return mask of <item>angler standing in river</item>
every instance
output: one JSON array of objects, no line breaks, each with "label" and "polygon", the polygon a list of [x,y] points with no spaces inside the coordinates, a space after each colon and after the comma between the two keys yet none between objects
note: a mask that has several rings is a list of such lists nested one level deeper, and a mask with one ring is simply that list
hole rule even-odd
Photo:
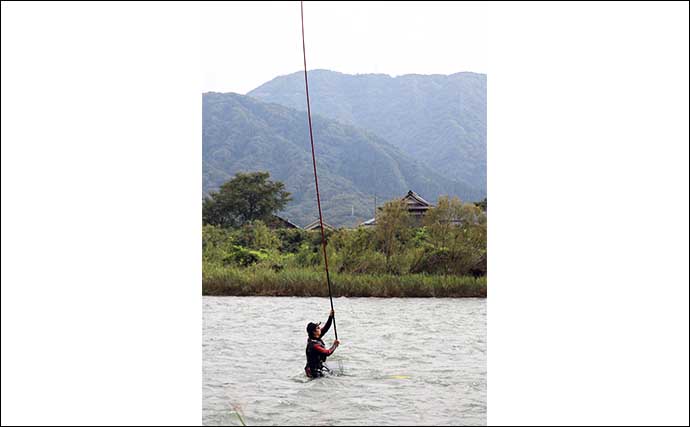
[{"label": "angler standing in river", "polygon": [[321,337],[327,333],[334,319],[334,311],[332,308],[328,320],[322,329],[320,325],[321,322],[316,323],[310,322],[307,326],[308,339],[306,349],[306,354],[307,362],[305,368],[306,375],[311,378],[315,378],[323,376],[325,371],[330,371],[327,366],[322,363],[333,353],[340,343],[338,339],[334,340],[333,344],[330,349],[327,349]]}]

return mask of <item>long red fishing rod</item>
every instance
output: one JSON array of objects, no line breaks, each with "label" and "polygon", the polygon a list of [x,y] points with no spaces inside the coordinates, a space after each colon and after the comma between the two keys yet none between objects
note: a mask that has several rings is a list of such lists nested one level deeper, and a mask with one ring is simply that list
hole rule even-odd
[{"label": "long red fishing rod", "polygon": [[[303,52],[304,64],[304,73],[306,94],[309,130],[311,145],[311,150],[313,163],[313,167],[318,207],[322,246],[326,276],[328,287],[331,310],[333,310],[333,304],[331,288],[331,284],[328,267],[328,261],[326,247],[326,243],[321,206],[315,156],[314,144],[310,106],[307,72],[306,53],[304,31],[304,24],[303,1],[300,1],[301,15]],[[333,324],[336,341],[338,338],[335,316],[333,316]]]}]

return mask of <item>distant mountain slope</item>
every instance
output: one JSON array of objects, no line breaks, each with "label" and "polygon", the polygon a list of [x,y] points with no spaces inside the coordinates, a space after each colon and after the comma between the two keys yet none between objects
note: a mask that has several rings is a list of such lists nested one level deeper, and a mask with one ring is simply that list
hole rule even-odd
[{"label": "distant mountain slope", "polygon": [[[272,178],[283,181],[294,198],[282,214],[299,225],[305,225],[318,217],[306,113],[275,104],[264,103],[250,97],[231,93],[211,93],[203,94],[202,103],[203,119],[202,149],[204,195],[215,189],[239,171],[269,170]],[[314,136],[324,219],[335,226],[351,226],[373,216],[374,194],[378,197],[379,204],[388,199],[403,196],[410,188],[432,202],[441,194],[457,195],[465,200],[479,200],[482,195],[463,184],[448,179],[409,157],[379,137],[351,126],[313,115]]]},{"label": "distant mountain slope", "polygon": [[[383,74],[349,75],[326,70],[314,70],[309,72],[309,82],[312,113],[344,122],[371,131],[409,155],[417,158],[448,178],[462,181],[486,194],[486,75],[466,72],[449,75],[405,75],[394,78]],[[273,102],[300,110],[306,110],[303,72],[278,77],[247,94],[263,101]]]}]

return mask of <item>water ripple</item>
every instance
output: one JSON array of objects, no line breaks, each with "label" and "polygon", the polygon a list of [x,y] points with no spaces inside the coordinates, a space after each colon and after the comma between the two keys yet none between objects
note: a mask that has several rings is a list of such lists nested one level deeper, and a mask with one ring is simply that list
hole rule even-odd
[{"label": "water ripple", "polygon": [[[329,305],[327,298],[203,297],[203,405],[202,416],[204,425],[242,425],[235,411],[240,411],[247,425],[486,425],[486,299],[393,299],[337,298],[334,302],[341,348],[327,362],[336,375],[310,381],[303,373],[306,334],[304,329],[308,321],[325,321]],[[332,330],[324,338],[329,346],[334,337]]]}]

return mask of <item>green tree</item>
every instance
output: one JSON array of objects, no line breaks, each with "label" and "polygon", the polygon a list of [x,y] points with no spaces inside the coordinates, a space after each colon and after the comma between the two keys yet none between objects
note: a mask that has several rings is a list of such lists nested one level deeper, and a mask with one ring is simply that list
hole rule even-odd
[{"label": "green tree", "polygon": [[482,209],[482,211],[486,213],[487,211],[487,199],[485,196],[483,200],[479,202],[475,202],[474,204],[481,209]]},{"label": "green tree", "polygon": [[429,210],[425,216],[424,220],[424,224],[428,229],[432,242],[439,247],[447,247],[452,244],[457,240],[460,231],[477,226],[481,226],[486,224],[486,215],[480,207],[474,204],[463,203],[456,197],[451,199],[447,196],[443,196],[438,199],[437,206]]},{"label": "green tree", "polygon": [[405,202],[401,200],[393,200],[385,203],[380,214],[376,220],[376,239],[382,252],[386,258],[386,264],[390,270],[391,264],[391,258],[400,253],[405,243],[411,238],[411,218],[408,212]]},{"label": "green tree", "polygon": [[426,250],[417,264],[416,269],[439,273],[452,274],[486,274],[486,215],[479,206],[468,203],[463,203],[457,198],[440,197],[436,207],[430,210],[423,219],[429,234],[433,249]]},{"label": "green tree", "polygon": [[260,220],[256,220],[254,221],[245,223],[237,232],[237,243],[245,247],[256,250],[264,249],[267,250],[277,250],[280,245],[280,241],[276,235]]},{"label": "green tree", "polygon": [[453,230],[461,203],[458,198],[450,199],[446,196],[439,197],[437,205],[426,213],[423,222],[427,228],[432,242],[439,247],[447,247],[452,239],[452,234]]},{"label": "green tree", "polygon": [[235,227],[254,220],[268,220],[273,213],[282,210],[291,199],[290,193],[284,190],[283,182],[269,180],[270,174],[266,172],[240,173],[221,186],[218,192],[213,192],[203,200],[202,216],[204,224],[218,225],[222,227]]},{"label": "green tree", "polygon": [[202,259],[204,260],[220,262],[232,248],[234,242],[230,230],[211,225],[204,225],[202,228]]}]

